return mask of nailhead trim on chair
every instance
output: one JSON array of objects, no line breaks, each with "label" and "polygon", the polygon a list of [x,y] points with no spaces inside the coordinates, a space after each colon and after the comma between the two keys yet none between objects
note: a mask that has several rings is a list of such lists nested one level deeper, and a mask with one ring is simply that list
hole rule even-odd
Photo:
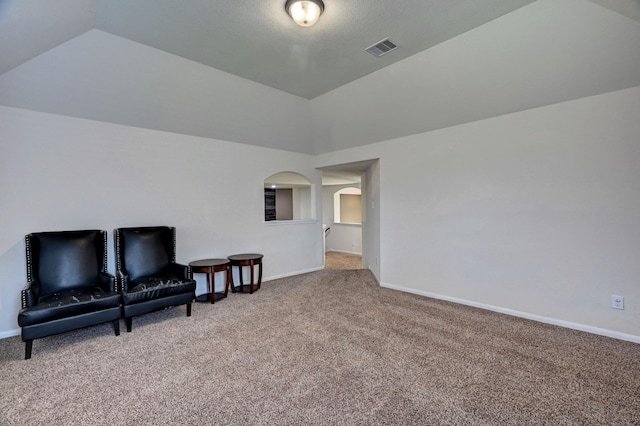
[{"label": "nailhead trim on chair", "polygon": [[21,291],[21,298],[22,308],[26,308],[27,306],[27,300],[26,295],[27,291],[26,290],[22,290],[24,291]]},{"label": "nailhead trim on chair", "polygon": [[28,282],[32,282],[33,273],[32,269],[31,254],[31,240],[30,235],[26,235],[25,238],[26,247],[27,269],[27,280]]},{"label": "nailhead trim on chair", "polygon": [[121,247],[121,239],[120,232],[117,228],[115,231],[115,236],[116,254],[115,258],[116,266],[116,291],[122,292],[124,288],[124,276],[121,270],[121,263],[120,259]]},{"label": "nailhead trim on chair", "polygon": [[172,232],[173,242],[173,250],[171,262],[174,263],[176,262],[176,229],[177,228],[173,227],[171,228]]},{"label": "nailhead trim on chair", "polygon": [[[103,263],[101,267],[101,272],[105,273],[106,271],[107,273],[107,265],[108,261],[107,254],[107,250],[104,250],[103,261]],[[108,247],[107,234],[106,230],[103,232],[103,241],[104,247]]]},{"label": "nailhead trim on chair", "polygon": [[[31,253],[32,249],[31,246],[31,240],[30,235],[26,235],[25,238],[26,249],[27,269],[27,282],[29,283],[33,281],[33,270],[31,258]],[[21,293],[21,298],[22,308],[27,308],[27,290],[22,290]]]},{"label": "nailhead trim on chair", "polygon": [[120,269],[120,262],[118,252],[119,254],[120,246],[120,238],[119,231],[117,230],[115,230],[115,236],[116,254],[115,258],[116,256],[115,262],[116,260],[116,268],[118,272]]}]

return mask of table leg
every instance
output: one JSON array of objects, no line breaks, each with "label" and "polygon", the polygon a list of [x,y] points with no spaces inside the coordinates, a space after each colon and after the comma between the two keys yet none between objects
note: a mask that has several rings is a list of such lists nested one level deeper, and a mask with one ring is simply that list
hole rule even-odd
[{"label": "table leg", "polygon": [[250,275],[251,279],[250,288],[250,293],[251,295],[254,291],[254,261],[250,261],[250,265],[251,271]]},{"label": "table leg", "polygon": [[229,283],[231,287],[233,293],[237,292],[236,291],[236,288],[233,276],[233,269],[230,265],[229,272]]},{"label": "table leg", "polygon": [[232,294],[236,292],[235,286],[233,285],[232,272],[232,268],[233,267],[229,266],[225,269],[226,273],[225,292],[225,297],[227,296],[228,290],[231,285]]},{"label": "table leg", "polygon": [[211,268],[206,272],[207,286],[207,290],[210,294],[211,298],[210,302],[212,305],[215,301],[215,296],[214,292],[215,288],[215,281],[214,270],[215,269]]}]

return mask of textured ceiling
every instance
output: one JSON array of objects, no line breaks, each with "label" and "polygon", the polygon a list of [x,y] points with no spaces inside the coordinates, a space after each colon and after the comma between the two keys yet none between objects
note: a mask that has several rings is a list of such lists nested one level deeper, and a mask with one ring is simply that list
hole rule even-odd
[{"label": "textured ceiling", "polygon": [[[434,46],[528,4],[533,0],[325,0],[325,12],[314,27],[302,28],[293,23],[284,10],[284,0],[55,0],[0,0],[0,75],[38,55],[93,28],[105,31],[283,91],[311,99],[419,52]],[[640,0],[592,0],[596,3],[640,21]],[[364,49],[388,36],[400,48],[380,58],[367,54]]]},{"label": "textured ceiling", "polygon": [[0,75],[33,58],[75,37],[95,28],[95,18],[96,0],[0,0]]},{"label": "textured ceiling", "polygon": [[[215,1],[135,0],[97,0],[96,28],[123,37],[148,45],[305,98],[313,98],[386,66],[483,24],[529,3],[534,0],[326,0],[324,13],[316,25],[308,28],[298,27],[284,11],[284,0],[219,0]],[[380,58],[368,54],[365,49],[386,37],[395,42],[401,48]]]},{"label": "textured ceiling", "polygon": [[[0,74],[90,29],[94,28],[150,46],[304,98],[313,98],[481,25],[535,0],[325,0],[325,11],[316,25],[308,28],[298,27],[284,11],[284,0],[184,0],[15,0],[0,0]],[[380,58],[367,54],[364,49],[388,36],[400,48]]]},{"label": "textured ceiling", "polygon": [[[55,0],[0,0],[0,75],[5,72],[91,29],[98,29],[309,99],[318,96],[407,57],[436,45],[528,4],[534,0],[325,0],[325,12],[314,27],[302,28],[293,23],[284,10],[284,0]],[[595,3],[640,21],[640,0],[591,0]],[[363,50],[386,37],[399,44],[399,49],[377,59]]]}]

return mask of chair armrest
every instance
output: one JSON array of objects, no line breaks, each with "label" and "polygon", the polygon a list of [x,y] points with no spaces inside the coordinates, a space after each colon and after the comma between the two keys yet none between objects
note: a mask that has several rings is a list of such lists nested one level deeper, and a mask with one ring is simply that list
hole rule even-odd
[{"label": "chair armrest", "polygon": [[117,287],[116,286],[116,281],[115,277],[111,274],[105,272],[101,272],[98,277],[99,281],[99,287],[106,292],[115,292]]},{"label": "chair armrest", "polygon": [[178,278],[185,279],[189,279],[188,272],[188,266],[182,264],[176,263],[172,263],[167,267],[166,272],[167,274],[172,275]]},{"label": "chair armrest", "polygon": [[118,292],[128,291],[130,278],[129,279],[129,275],[126,270],[122,269],[116,272],[116,288]]},{"label": "chair armrest", "polygon": [[28,282],[21,292],[21,300],[22,308],[26,308],[37,304],[37,298],[35,294],[33,289],[35,288],[37,283],[34,281],[30,281],[32,282]]}]

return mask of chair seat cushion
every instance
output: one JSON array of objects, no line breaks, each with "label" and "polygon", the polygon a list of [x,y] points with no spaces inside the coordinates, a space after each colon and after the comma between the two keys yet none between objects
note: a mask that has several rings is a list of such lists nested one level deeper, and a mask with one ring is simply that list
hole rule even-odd
[{"label": "chair seat cushion", "polygon": [[121,295],[116,292],[105,292],[98,287],[84,287],[82,288],[72,289],[50,294],[39,298],[37,305],[25,308],[20,311],[18,317],[18,322],[21,327],[28,326],[61,319],[85,314],[121,306]]},{"label": "chair seat cushion", "polygon": [[129,305],[155,299],[193,292],[195,292],[196,282],[192,280],[186,280],[171,276],[157,276],[134,281],[131,288],[123,293],[123,301],[125,305]]}]

